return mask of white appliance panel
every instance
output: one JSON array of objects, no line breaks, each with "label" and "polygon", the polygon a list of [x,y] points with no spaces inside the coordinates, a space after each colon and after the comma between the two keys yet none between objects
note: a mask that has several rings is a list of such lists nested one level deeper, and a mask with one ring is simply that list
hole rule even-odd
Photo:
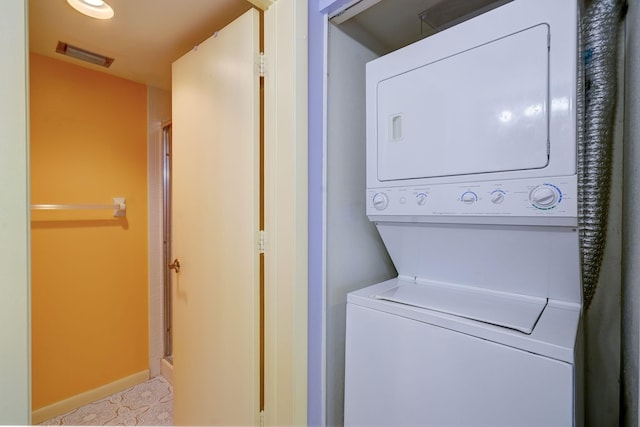
[{"label": "white appliance panel", "polygon": [[573,365],[429,324],[348,303],[345,391],[345,426],[481,426],[544,426],[573,426],[574,398],[574,370]]},{"label": "white appliance panel", "polygon": [[377,86],[377,142],[378,180],[383,181],[474,174],[543,168],[548,164],[549,29],[548,25],[542,24],[455,54],[423,66],[380,81]]},{"label": "white appliance panel", "polygon": [[436,224],[377,222],[377,228],[400,276],[416,278],[427,281],[455,284],[537,297],[554,299],[581,305],[582,297],[578,231],[572,228],[556,227],[532,227],[444,224]]},{"label": "white appliance panel", "polygon": [[370,219],[392,221],[394,217],[405,217],[405,221],[414,222],[441,222],[447,217],[456,217],[458,221],[463,222],[463,217],[478,217],[477,222],[491,222],[506,224],[536,224],[577,226],[577,176],[566,176],[511,180],[503,180],[441,184],[370,188],[367,192],[366,212]]}]

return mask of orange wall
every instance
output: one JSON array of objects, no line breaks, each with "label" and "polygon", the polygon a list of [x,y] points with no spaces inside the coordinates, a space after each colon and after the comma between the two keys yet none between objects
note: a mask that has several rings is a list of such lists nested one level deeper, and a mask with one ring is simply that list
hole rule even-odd
[{"label": "orange wall", "polygon": [[147,201],[146,86],[42,56],[31,54],[30,63],[31,203],[110,204],[113,197],[126,197],[127,209],[126,220],[114,219],[111,211],[32,211],[32,389],[33,409],[37,409],[141,371],[148,369]]}]

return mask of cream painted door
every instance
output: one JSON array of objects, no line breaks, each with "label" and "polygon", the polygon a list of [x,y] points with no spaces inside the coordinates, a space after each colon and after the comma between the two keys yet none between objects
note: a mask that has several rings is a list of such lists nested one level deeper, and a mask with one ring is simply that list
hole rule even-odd
[{"label": "cream painted door", "polygon": [[172,84],[173,168],[173,256],[180,260],[180,271],[173,274],[174,332],[174,420],[176,425],[256,425],[259,420],[259,327],[259,259],[258,248],[259,226],[259,80],[257,62],[259,47],[259,14],[252,9],[174,62]]}]

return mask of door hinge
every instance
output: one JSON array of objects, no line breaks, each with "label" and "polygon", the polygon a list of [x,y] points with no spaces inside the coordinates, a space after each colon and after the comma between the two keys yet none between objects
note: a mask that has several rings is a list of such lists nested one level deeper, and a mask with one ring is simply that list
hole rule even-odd
[{"label": "door hinge", "polygon": [[258,63],[258,70],[260,78],[265,76],[265,54],[264,52],[260,52],[259,54]]},{"label": "door hinge", "polygon": [[260,425],[260,427],[264,427],[264,410],[262,410],[259,415],[260,421],[259,419]]},{"label": "door hinge", "polygon": [[263,254],[265,251],[265,232],[264,230],[260,230],[259,235],[259,240],[258,245],[259,253]]}]

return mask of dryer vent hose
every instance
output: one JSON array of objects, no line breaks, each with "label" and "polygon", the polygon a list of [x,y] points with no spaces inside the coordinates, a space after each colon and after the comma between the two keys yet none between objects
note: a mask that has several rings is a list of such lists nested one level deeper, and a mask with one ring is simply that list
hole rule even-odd
[{"label": "dryer vent hose", "polygon": [[618,26],[626,11],[625,0],[592,0],[582,24],[582,40],[584,47],[584,83],[580,80],[579,93],[582,97],[582,102],[578,101],[578,115],[585,121],[578,124],[578,160],[579,214],[583,288],[585,309],[588,307],[595,293],[605,246],[610,184],[612,140],[615,111],[617,67],[617,42]]}]

